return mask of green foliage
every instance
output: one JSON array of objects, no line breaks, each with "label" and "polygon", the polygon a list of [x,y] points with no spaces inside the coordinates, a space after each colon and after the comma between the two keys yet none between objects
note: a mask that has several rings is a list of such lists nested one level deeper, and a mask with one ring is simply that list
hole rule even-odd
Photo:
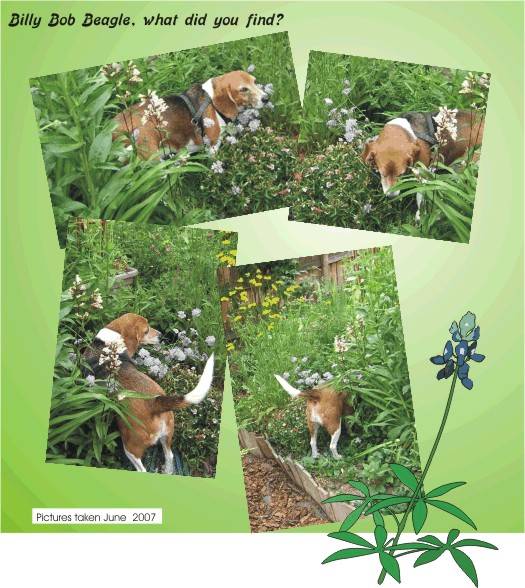
[{"label": "green foliage", "polygon": [[[163,343],[151,350],[143,349],[135,358],[136,366],[157,380],[168,395],[184,395],[194,387],[200,376],[207,355],[214,350],[216,358],[214,388],[207,399],[196,408],[178,411],[174,447],[187,464],[192,475],[210,476],[214,473],[218,440],[220,405],[225,364],[224,339],[216,274],[225,233],[195,229],[137,226],[132,224],[97,221],[83,221],[70,225],[66,255],[48,443],[48,461],[102,467],[132,469],[122,451],[115,419],[117,414],[131,422],[124,398],[132,393],[119,390],[120,401],[109,382],[84,379],[82,353],[100,329],[126,312],[134,312],[147,317],[151,325],[163,333]],[[117,286],[115,277],[126,265],[138,269],[139,275],[131,286]],[[235,247],[236,237],[227,233],[231,246]]]},{"label": "green foliage", "polygon": [[[146,161],[125,150],[121,141],[112,142],[115,115],[139,101],[139,95],[152,88],[160,97],[180,93],[193,84],[227,72],[255,66],[254,74],[262,84],[273,83],[273,110],[267,109],[261,115],[262,123],[289,138],[298,134],[300,103],[287,33],[269,35],[150,57],[108,66],[105,70],[95,67],[42,77],[31,80],[32,95],[59,238],[64,242],[68,219],[72,216],[100,218],[181,226],[237,214],[269,209],[278,199],[278,189],[273,196],[269,189],[272,182],[281,182],[266,168],[272,161],[259,158],[258,165],[247,167],[227,179],[247,191],[241,199],[231,198],[225,203],[221,198],[224,185],[210,171],[212,161],[205,153],[190,157],[184,150],[172,159],[160,162],[156,158]],[[230,153],[226,158],[228,165],[237,166],[248,158],[255,148],[249,144],[258,135],[250,133],[241,143],[237,153]],[[248,192],[260,179],[267,184],[261,202]],[[273,165],[284,166],[276,175],[285,176],[292,158],[280,157]],[[266,140],[268,149],[273,153],[273,143]],[[265,147],[256,142],[258,153]]]},{"label": "green foliage", "polygon": [[[300,221],[462,242],[469,240],[478,171],[471,154],[447,167],[439,163],[437,146],[431,171],[417,163],[414,174],[403,177],[393,190],[401,189],[401,194],[392,200],[383,194],[378,173],[366,167],[360,157],[365,141],[378,134],[387,121],[407,112],[431,112],[442,106],[467,110],[483,119],[490,77],[460,70],[312,51],[310,57],[302,123],[299,141],[302,158],[298,162],[294,180],[290,185],[291,218]],[[423,198],[422,206],[419,200],[418,192]]]}]

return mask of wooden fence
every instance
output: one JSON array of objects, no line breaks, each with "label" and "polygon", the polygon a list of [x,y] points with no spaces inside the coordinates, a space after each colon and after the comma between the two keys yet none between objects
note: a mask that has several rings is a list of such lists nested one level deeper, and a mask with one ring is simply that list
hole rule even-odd
[{"label": "wooden fence", "polygon": [[[350,266],[354,272],[358,272],[357,281],[361,281],[359,274],[359,250],[352,250],[343,252],[298,258],[299,271],[295,278],[298,284],[313,278],[322,279],[326,282],[330,281],[342,287],[346,278],[345,268],[349,266],[347,259],[351,260]],[[237,281],[240,276],[237,266],[217,269],[218,282],[221,289],[238,286]],[[229,317],[231,310],[231,302],[227,300],[221,300],[221,311],[227,340],[235,339],[235,335],[231,327]],[[261,298],[264,294],[261,289],[251,285],[243,284],[248,296],[248,303],[261,304]],[[378,251],[374,247],[371,251]]]},{"label": "wooden fence", "polygon": [[347,503],[332,503],[322,504],[322,501],[331,496],[301,465],[289,458],[283,458],[276,453],[266,438],[243,429],[239,429],[238,433],[240,446],[245,449],[250,449],[252,455],[261,458],[273,460],[279,465],[297,487],[306,493],[323,509],[330,521],[335,522],[341,522],[345,520],[347,516],[353,512],[354,507]]}]

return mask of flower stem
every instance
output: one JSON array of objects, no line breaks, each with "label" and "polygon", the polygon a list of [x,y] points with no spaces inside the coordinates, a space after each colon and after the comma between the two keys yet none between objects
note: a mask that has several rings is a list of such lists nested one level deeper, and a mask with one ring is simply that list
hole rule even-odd
[{"label": "flower stem", "polygon": [[[406,524],[406,523],[414,505],[419,496],[421,488],[423,487],[424,480],[429,469],[435,454],[443,432],[451,406],[458,374],[458,366],[456,365],[447,402],[440,427],[429,456],[423,472],[409,504],[408,505],[400,524],[399,524],[397,533],[392,543],[392,547],[397,544]],[[386,570],[383,568],[378,580],[378,584],[382,584],[386,575]]]}]

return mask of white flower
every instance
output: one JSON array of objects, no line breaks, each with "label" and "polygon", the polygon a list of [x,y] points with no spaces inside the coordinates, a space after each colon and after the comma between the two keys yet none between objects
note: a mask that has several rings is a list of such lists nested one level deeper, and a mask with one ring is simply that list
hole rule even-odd
[{"label": "white flower", "polygon": [[201,309],[197,308],[196,308],[192,310],[192,316],[194,317],[198,317],[200,316],[202,312]]},{"label": "white flower", "polygon": [[222,174],[224,170],[222,161],[217,160],[212,164],[211,168],[213,172],[218,174]]},{"label": "white flower", "polygon": [[215,121],[213,119],[206,117],[204,117],[202,122],[203,122],[204,129],[205,128],[209,128],[215,125]]},{"label": "white flower", "polygon": [[209,335],[211,336],[206,337],[205,342],[209,347],[211,347],[215,344],[216,340],[216,339],[213,335]]},{"label": "white flower", "polygon": [[336,336],[334,339],[334,348],[337,353],[344,353],[348,350],[349,346],[348,342],[342,337]]},{"label": "white flower", "polygon": [[324,101],[327,105],[329,105],[333,104],[333,100],[329,98],[325,98]]},{"label": "white flower", "polygon": [[178,311],[178,313],[177,314],[180,319],[186,319],[186,313],[183,311]]},{"label": "white flower", "polygon": [[247,68],[247,72],[250,73],[252,73],[255,69],[256,66],[254,64],[250,64]]},{"label": "white flower", "polygon": [[91,387],[95,384],[95,376],[93,375],[88,375],[85,379],[88,386]]}]

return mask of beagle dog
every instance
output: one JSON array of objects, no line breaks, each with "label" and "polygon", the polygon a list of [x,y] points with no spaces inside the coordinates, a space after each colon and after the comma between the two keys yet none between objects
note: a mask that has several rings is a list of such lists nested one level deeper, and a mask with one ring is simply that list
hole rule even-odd
[{"label": "beagle dog", "polygon": [[163,159],[186,146],[190,153],[200,150],[203,144],[208,146],[212,154],[216,153],[221,143],[221,132],[228,122],[232,122],[243,108],[261,109],[269,100],[269,96],[256,85],[254,77],[245,71],[233,71],[210,79],[202,84],[197,83],[181,94],[167,96],[160,100],[155,94],[146,99],[143,103],[133,106],[116,117],[118,124],[113,133],[113,140],[124,135],[127,149],[131,149],[130,140],[132,136],[139,155],[142,159],[147,159],[161,151]]},{"label": "beagle dog", "polygon": [[107,378],[110,372],[110,353],[118,354],[118,369],[114,377],[122,388],[144,395],[152,395],[152,399],[134,398],[126,398],[127,407],[133,416],[128,419],[128,425],[119,415],[117,419],[125,453],[138,472],[147,472],[141,460],[146,449],[160,441],[165,458],[164,473],[173,474],[173,454],[171,448],[174,431],[174,415],[173,410],[200,403],[210,390],[213,377],[214,358],[213,353],[207,362],[199,382],[195,388],[183,397],[168,397],[163,389],[153,380],[135,367],[132,357],[141,344],[155,344],[159,342],[160,332],[150,327],[147,320],[140,315],[128,313],[114,320],[98,332],[91,346],[84,353],[84,358],[97,378]]},{"label": "beagle dog", "polygon": [[[399,193],[391,194],[391,189],[402,175],[419,160],[429,167],[432,157],[431,148],[438,143],[435,134],[436,130],[435,119],[439,112],[435,111],[428,113],[409,112],[388,122],[377,137],[367,142],[361,155],[361,159],[369,166],[375,166],[379,172],[384,193],[394,196]],[[439,154],[444,164],[448,165],[466,154],[467,150],[481,145],[483,135],[484,123],[470,112],[458,110],[456,115],[457,125],[457,136],[454,141],[448,132],[445,134],[446,143],[439,146]],[[478,153],[473,155],[473,161],[477,161],[479,157]]]},{"label": "beagle dog", "polygon": [[330,387],[326,387],[304,391],[300,391],[292,386],[278,374],[274,376],[286,392],[293,398],[300,396],[307,398],[306,409],[307,422],[310,434],[310,443],[312,451],[312,456],[315,460],[319,455],[317,447],[317,436],[319,427],[323,426],[327,431],[331,437],[330,444],[330,449],[334,459],[341,459],[341,455],[337,451],[337,446],[341,431],[341,423],[343,415],[349,415],[355,413],[352,407],[348,402],[346,393],[336,391]]}]

